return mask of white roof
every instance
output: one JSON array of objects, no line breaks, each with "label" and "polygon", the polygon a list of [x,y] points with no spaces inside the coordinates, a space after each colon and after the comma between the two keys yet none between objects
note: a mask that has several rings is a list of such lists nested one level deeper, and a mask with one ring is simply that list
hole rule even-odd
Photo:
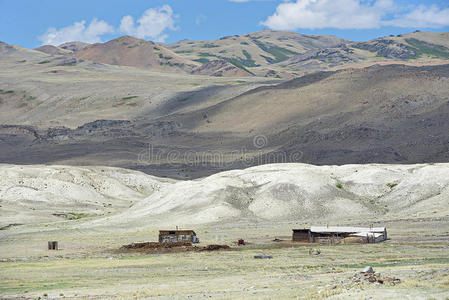
[{"label": "white roof", "polygon": [[379,232],[373,233],[375,232],[359,232],[357,233],[351,234],[351,236],[367,237],[365,236],[367,236],[376,238],[382,236],[382,233],[377,233]]},{"label": "white roof", "polygon": [[375,227],[371,228],[361,227],[336,227],[328,226],[330,227],[324,226],[312,226],[310,230],[312,231],[310,232],[327,233],[366,233],[374,233],[374,232],[378,233],[382,233],[387,229],[384,227]]}]

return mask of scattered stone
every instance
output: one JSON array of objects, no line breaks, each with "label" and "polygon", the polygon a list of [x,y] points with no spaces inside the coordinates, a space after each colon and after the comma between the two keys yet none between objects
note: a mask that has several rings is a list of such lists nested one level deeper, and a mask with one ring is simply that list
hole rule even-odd
[{"label": "scattered stone", "polygon": [[309,255],[319,255],[321,254],[321,250],[319,249],[309,249]]}]

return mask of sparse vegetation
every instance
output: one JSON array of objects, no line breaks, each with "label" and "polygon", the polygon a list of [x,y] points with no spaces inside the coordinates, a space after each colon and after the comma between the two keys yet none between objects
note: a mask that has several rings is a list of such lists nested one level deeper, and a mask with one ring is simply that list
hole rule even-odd
[{"label": "sparse vegetation", "polygon": [[0,88],[0,94],[13,94],[16,93],[12,90],[1,90]]},{"label": "sparse vegetation", "polygon": [[193,50],[175,50],[174,52],[178,54],[188,54],[193,53]]},{"label": "sparse vegetation", "polygon": [[137,96],[128,96],[126,97],[122,97],[124,98],[120,99],[124,101],[131,100],[139,97]]},{"label": "sparse vegetation", "polygon": [[206,43],[208,44],[204,44],[200,47],[205,48],[216,48],[221,46],[210,43]]},{"label": "sparse vegetation", "polygon": [[398,183],[394,182],[390,183],[387,183],[386,186],[390,188],[391,189],[392,189],[398,185]]},{"label": "sparse vegetation", "polygon": [[87,214],[83,213],[70,212],[66,214],[66,218],[70,220],[78,220],[88,216]]},{"label": "sparse vegetation", "polygon": [[337,188],[342,189],[343,187],[344,186],[340,183],[337,183],[336,186]]},{"label": "sparse vegetation", "polygon": [[201,57],[212,57],[216,55],[210,54],[212,53],[200,52],[198,55]]}]

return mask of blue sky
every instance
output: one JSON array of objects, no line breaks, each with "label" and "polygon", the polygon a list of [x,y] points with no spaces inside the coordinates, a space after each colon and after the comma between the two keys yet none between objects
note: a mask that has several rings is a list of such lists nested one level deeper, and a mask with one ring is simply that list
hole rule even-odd
[{"label": "blue sky", "polygon": [[79,0],[75,1],[47,0],[0,0],[0,41],[32,48],[48,43],[55,44],[75,39],[90,42],[106,41],[118,36],[128,34],[149,40],[164,41],[168,43],[187,38],[193,40],[216,39],[223,36],[253,32],[268,28],[272,29],[291,30],[307,34],[330,34],[353,40],[366,40],[390,34],[398,34],[416,30],[449,31],[449,0],[295,0],[286,1],[278,0],[132,0],[125,1],[105,0]]}]

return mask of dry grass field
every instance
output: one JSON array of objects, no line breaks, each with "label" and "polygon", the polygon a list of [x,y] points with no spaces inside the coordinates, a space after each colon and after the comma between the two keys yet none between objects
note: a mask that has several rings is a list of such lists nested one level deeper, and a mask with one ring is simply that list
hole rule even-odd
[{"label": "dry grass field", "polygon": [[[276,236],[288,241],[290,230],[296,224],[248,224],[244,228],[237,224],[227,224],[196,228],[203,245],[211,243],[222,243],[236,247],[234,243],[242,235],[250,244],[237,251],[225,251],[165,254],[136,254],[116,253],[121,244],[138,240],[155,240],[157,236],[156,229],[110,232],[52,230],[25,234],[11,235],[2,239],[0,246],[0,276],[1,280],[0,297],[6,299],[133,299],[153,298],[158,299],[321,299],[329,297],[339,299],[447,299],[449,295],[449,242],[447,238],[449,231],[448,219],[439,221],[429,220],[387,222],[391,240],[384,243],[359,245],[299,245],[284,243],[282,247],[271,241]],[[353,274],[360,271],[368,264],[383,275],[401,279],[399,284],[357,283],[352,281]],[[49,238],[59,240],[62,249],[58,251],[46,251],[46,242]],[[253,259],[255,254],[270,254],[274,259]],[[309,248],[320,248],[321,255],[309,255]]]}]

